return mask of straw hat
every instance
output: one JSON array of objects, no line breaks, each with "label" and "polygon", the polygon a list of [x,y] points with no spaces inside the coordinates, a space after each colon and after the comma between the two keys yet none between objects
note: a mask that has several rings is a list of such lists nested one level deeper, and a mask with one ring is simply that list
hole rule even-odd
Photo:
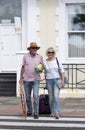
[{"label": "straw hat", "polygon": [[36,42],[31,42],[29,47],[26,49],[30,50],[30,48],[34,48],[33,47],[38,49],[36,50],[40,49],[39,45],[38,47]]}]

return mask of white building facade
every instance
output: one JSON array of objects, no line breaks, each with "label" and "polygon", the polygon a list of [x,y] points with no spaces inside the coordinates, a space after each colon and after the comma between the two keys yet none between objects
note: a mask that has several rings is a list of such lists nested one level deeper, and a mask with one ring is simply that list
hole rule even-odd
[{"label": "white building facade", "polygon": [[70,64],[74,63],[75,64],[85,64],[85,12],[85,0],[12,0],[0,0],[0,9],[2,13],[0,15],[0,63],[0,73],[16,73],[17,77],[16,88],[16,96],[19,96],[19,82],[18,84],[19,79],[20,69],[23,55],[27,52],[27,48],[31,41],[36,41],[41,48],[38,52],[43,55],[44,59],[45,57],[45,52],[47,48],[51,46],[55,47],[57,54],[62,60],[63,64],[67,63]]}]

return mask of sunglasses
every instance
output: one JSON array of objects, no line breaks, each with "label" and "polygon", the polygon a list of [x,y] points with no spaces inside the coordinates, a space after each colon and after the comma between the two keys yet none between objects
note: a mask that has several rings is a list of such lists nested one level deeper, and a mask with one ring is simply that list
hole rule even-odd
[{"label": "sunglasses", "polygon": [[56,52],[49,52],[51,51],[47,52],[49,54],[54,54]]},{"label": "sunglasses", "polygon": [[37,47],[31,47],[31,49],[37,49]]}]

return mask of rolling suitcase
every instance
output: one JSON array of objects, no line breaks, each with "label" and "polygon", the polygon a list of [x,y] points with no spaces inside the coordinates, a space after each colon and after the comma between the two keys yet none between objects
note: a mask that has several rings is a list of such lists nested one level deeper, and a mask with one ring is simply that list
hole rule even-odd
[{"label": "rolling suitcase", "polygon": [[[42,94],[39,96],[39,114],[50,114],[50,107],[49,107],[49,97],[48,94],[45,94],[45,92],[44,92],[44,94]],[[45,91],[45,90],[44,90]]]}]

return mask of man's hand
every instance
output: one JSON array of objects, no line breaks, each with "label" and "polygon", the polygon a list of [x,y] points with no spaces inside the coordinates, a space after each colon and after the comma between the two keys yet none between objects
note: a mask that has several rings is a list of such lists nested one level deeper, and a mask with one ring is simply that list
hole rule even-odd
[{"label": "man's hand", "polygon": [[23,82],[23,80],[21,78],[19,81],[19,84],[22,84]]}]

